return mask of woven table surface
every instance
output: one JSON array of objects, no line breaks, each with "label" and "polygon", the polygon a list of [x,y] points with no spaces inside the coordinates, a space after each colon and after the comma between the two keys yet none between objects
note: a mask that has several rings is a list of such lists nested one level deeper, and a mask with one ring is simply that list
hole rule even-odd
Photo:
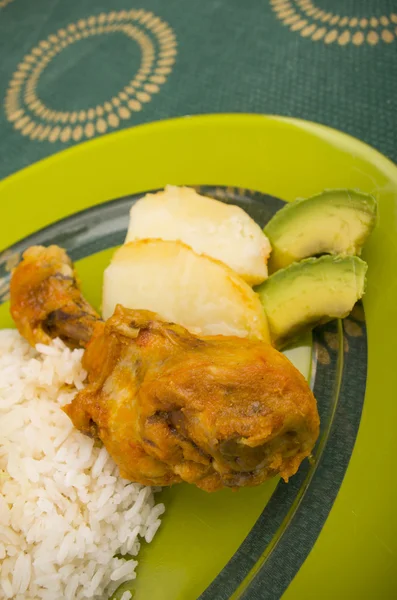
[{"label": "woven table surface", "polygon": [[147,122],[189,114],[229,112],[266,113],[293,116],[327,124],[366,141],[395,161],[397,156],[397,1],[388,0],[190,0],[0,0],[0,178],[67,147],[109,132]]}]

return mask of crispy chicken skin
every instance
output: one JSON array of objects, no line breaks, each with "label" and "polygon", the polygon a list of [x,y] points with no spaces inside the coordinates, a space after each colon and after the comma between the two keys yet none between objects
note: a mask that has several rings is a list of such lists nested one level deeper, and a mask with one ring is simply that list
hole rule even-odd
[{"label": "crispy chicken skin", "polygon": [[226,487],[256,485],[277,474],[287,479],[296,472],[302,460],[310,454],[318,434],[319,422],[315,400],[304,378],[283,355],[267,344],[238,338],[217,336],[199,339],[180,326],[162,322],[153,312],[128,310],[118,305],[113,316],[103,325],[99,325],[85,352],[83,364],[89,375],[89,385],[78,394],[66,410],[76,427],[87,433],[95,433],[103,442],[119,466],[123,477],[146,484],[167,485],[184,480],[210,492]]},{"label": "crispy chicken skin", "polygon": [[[279,473],[286,480],[296,472],[302,460],[311,453],[319,432],[319,419],[315,399],[306,381],[289,360],[268,344],[239,338],[218,336],[198,338],[179,325],[163,322],[156,314],[141,310],[128,310],[120,306],[106,323],[100,321],[93,310],[88,311],[79,293],[71,264],[67,273],[69,286],[59,290],[55,262],[51,262],[55,249],[29,250],[14,273],[11,289],[12,314],[21,333],[32,343],[61,335],[67,343],[84,344],[90,338],[82,361],[88,375],[88,384],[64,410],[78,429],[101,440],[118,465],[123,477],[143,484],[164,486],[184,481],[194,484],[207,491],[256,485]],[[58,324],[58,315],[66,313],[74,325],[65,332],[63,315]],[[52,285],[59,294],[60,304],[56,303]],[[32,256],[40,273],[34,273]],[[65,264],[63,254],[59,265]]]},{"label": "crispy chicken skin", "polygon": [[79,289],[78,280],[71,261],[65,251],[57,246],[46,247],[34,246],[25,251],[22,261],[14,271],[11,280],[10,290],[11,304],[11,314],[21,335],[31,344],[41,343],[48,344],[52,338],[59,337],[73,347],[86,344],[91,337],[94,326],[100,317],[83,297]]}]

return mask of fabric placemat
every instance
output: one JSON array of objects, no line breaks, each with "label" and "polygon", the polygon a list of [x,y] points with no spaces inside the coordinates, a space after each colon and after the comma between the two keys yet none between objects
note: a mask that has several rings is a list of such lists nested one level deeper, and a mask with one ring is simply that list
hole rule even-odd
[{"label": "fabric placemat", "polygon": [[394,0],[46,0],[0,0],[0,178],[66,147],[115,130],[151,121],[190,114],[222,112],[246,112],[280,114],[308,119],[335,127],[366,141],[394,160],[397,156],[397,4]]}]

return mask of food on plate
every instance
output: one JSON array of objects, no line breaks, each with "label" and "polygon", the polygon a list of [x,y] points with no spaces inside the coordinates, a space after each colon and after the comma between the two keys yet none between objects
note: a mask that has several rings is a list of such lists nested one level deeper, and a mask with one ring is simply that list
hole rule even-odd
[{"label": "food on plate", "polygon": [[377,203],[373,196],[354,190],[335,189],[337,190],[327,190],[315,196],[305,199],[299,199],[286,205],[273,216],[264,229],[270,241],[272,249],[269,265],[270,273],[283,268],[294,262],[311,256],[323,254],[337,254],[353,255],[360,254],[362,247],[376,224]]},{"label": "food on plate", "polygon": [[[82,327],[87,326],[86,338],[92,336],[83,358],[83,366],[88,373],[88,384],[66,409],[74,424],[85,433],[101,439],[120,468],[123,476],[144,484],[167,485],[187,480],[208,491],[229,487],[256,485],[279,473],[286,479],[295,473],[303,459],[311,453],[318,434],[319,422],[316,401],[305,379],[285,357],[267,343],[234,337],[218,336],[197,337],[181,326],[163,322],[156,314],[140,310],[131,310],[118,306],[113,316],[105,323],[98,319],[92,335],[92,321],[82,316]],[[46,298],[41,299],[40,294],[47,286],[34,287],[31,291],[27,280],[24,292],[35,297],[36,303],[46,305]],[[47,268],[44,249],[33,252],[37,258],[36,269]],[[12,276],[23,280],[24,265],[25,257]],[[81,330],[77,329],[77,341],[67,340],[73,345],[82,342]],[[11,307],[15,316],[13,291],[11,286]],[[162,241],[165,246],[185,246]],[[33,331],[25,322],[25,331]]]},{"label": "food on plate", "polygon": [[116,465],[105,448],[75,429],[62,409],[83,386],[86,374],[81,365],[82,349],[69,350],[60,340],[49,340],[49,345],[39,345],[35,350],[14,330],[1,330],[0,335],[0,413],[1,427],[0,450],[0,598],[19,600],[80,600],[109,598],[122,583],[135,578],[141,541],[150,542],[158,529],[164,505],[156,502],[152,489],[121,479]]},{"label": "food on plate", "polygon": [[103,314],[106,319],[111,316],[117,304],[129,308],[150,310],[159,314],[162,319],[182,325],[192,332],[201,335],[231,335],[270,341],[266,317],[258,297],[249,285],[231,269],[219,261],[203,255],[199,255],[182,242],[155,240],[142,240],[125,244],[115,252],[111,263],[107,268],[104,275],[103,296]]},{"label": "food on plate", "polygon": [[114,314],[105,324],[100,321],[83,357],[83,365],[88,374],[88,384],[65,409],[78,429],[89,435],[100,438],[119,467],[122,477],[148,485],[168,485],[183,481],[192,483],[209,492],[226,487],[257,485],[278,473],[286,480],[296,472],[302,460],[311,453],[319,432],[319,419],[315,399],[305,379],[289,360],[269,344],[231,337],[196,337],[179,325],[162,322],[154,313],[124,309],[119,304]]},{"label": "food on plate", "polygon": [[11,279],[10,292],[12,300],[11,307],[11,314],[22,336],[31,344],[42,343],[46,344],[53,338],[58,337],[68,343],[80,345],[85,343],[90,339],[93,326],[99,317],[95,310],[87,303],[81,294],[78,285],[77,277],[70,259],[64,250],[56,246],[45,248],[38,246],[33,246],[24,253],[23,260],[15,270]]},{"label": "food on plate", "polygon": [[278,348],[282,347],[308,328],[324,323],[336,318],[344,318],[350,313],[355,303],[363,296],[365,291],[367,264],[356,256],[339,256],[325,255],[319,258],[310,258],[294,263],[270,276],[257,290],[266,312],[273,344]]},{"label": "food on plate", "polygon": [[267,261],[271,250],[269,241],[257,223],[240,207],[222,202],[199,194],[192,188],[169,186],[162,191],[148,194],[133,205],[130,212],[130,218],[126,243],[151,238],[172,241],[182,241],[199,254],[204,254],[219,260],[226,264],[251,285],[259,284],[267,278]]},{"label": "food on plate", "polygon": [[[277,213],[265,229],[273,245],[271,264],[274,274],[267,279],[268,239],[242,209],[200,196],[193,189],[168,187],[164,192],[148,195],[133,206],[126,244],[117,250],[103,277],[103,320],[81,294],[77,274],[67,253],[57,246],[28,248],[12,275],[10,289],[11,313],[20,332],[0,331],[0,597],[36,600],[102,598],[112,595],[120,584],[135,577],[136,560],[125,560],[138,554],[141,538],[152,541],[165,506],[155,503],[152,487],[187,482],[207,491],[257,485],[278,474],[287,481],[312,452],[320,431],[316,401],[305,378],[278,350],[301,332],[327,320],[346,316],[364,293],[367,265],[357,255],[375,223],[376,203],[372,196],[340,189],[290,204]],[[320,259],[305,257],[325,253]],[[132,598],[128,591],[121,598]],[[249,286],[260,283],[255,291]]]}]

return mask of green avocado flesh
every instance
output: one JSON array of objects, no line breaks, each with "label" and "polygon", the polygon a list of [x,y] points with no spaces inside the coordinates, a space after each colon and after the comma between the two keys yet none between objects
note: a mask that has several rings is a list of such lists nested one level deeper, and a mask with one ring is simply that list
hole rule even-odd
[{"label": "green avocado flesh", "polygon": [[352,190],[341,190],[327,190],[320,194],[306,199],[300,199],[288,204],[276,213],[266,226],[264,230],[272,246],[272,252],[269,263],[269,271],[274,272],[306,257],[327,253],[332,254],[355,255],[360,253],[362,247],[373,228],[376,222],[377,204],[375,198],[367,194]]},{"label": "green avocado flesh", "polygon": [[357,256],[339,256],[325,255],[319,258],[308,258],[298,263],[294,263],[270,276],[265,282],[256,288],[267,316],[269,325],[272,342],[277,348],[281,348],[303,332],[311,329],[319,324],[325,323],[335,318],[344,318],[350,313],[354,305],[363,295],[365,291],[367,264]]}]

